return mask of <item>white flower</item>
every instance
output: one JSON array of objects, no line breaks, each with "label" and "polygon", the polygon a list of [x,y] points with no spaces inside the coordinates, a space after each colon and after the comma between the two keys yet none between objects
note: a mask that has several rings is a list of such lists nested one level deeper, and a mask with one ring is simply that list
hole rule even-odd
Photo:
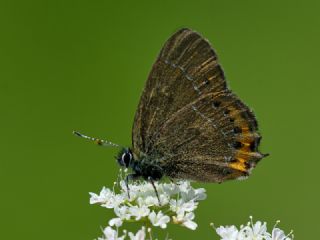
[{"label": "white flower", "polygon": [[291,231],[288,235],[285,235],[284,231],[278,228],[273,228],[271,238],[270,236],[265,239],[268,240],[289,240],[294,239],[289,237],[289,236],[293,234],[292,233]]},{"label": "white flower", "polygon": [[121,218],[113,218],[109,221],[109,225],[111,226],[115,226],[118,227],[122,226],[123,221],[122,220]]},{"label": "white flower", "polygon": [[[104,236],[105,237],[101,239],[109,240],[123,240],[125,237],[125,235],[120,237],[118,237],[118,231],[115,230],[108,226],[109,227],[107,227],[103,230]],[[100,239],[102,238],[98,238]]]},{"label": "white flower", "polygon": [[131,232],[128,233],[128,234],[130,238],[130,240],[144,240],[146,236],[145,228],[143,226],[135,235]]},{"label": "white flower", "polygon": [[150,210],[147,206],[143,205],[141,206],[133,206],[129,208],[129,211],[131,215],[135,217],[135,220],[139,220],[144,217],[149,215],[150,211]]},{"label": "white flower", "polygon": [[108,208],[113,208],[123,203],[125,199],[124,199],[123,195],[117,195],[109,189],[104,187],[103,188],[98,196],[97,194],[91,192],[89,193],[91,197],[90,198],[90,204],[97,204],[95,203],[101,204],[101,206]]},{"label": "white flower", "polygon": [[239,232],[237,228],[234,226],[229,226],[223,227],[225,226],[221,226],[216,229],[217,234],[222,237],[221,240],[233,240],[237,239],[238,233]]},{"label": "white flower", "polygon": [[177,185],[179,188],[179,192],[188,192],[190,188],[190,182],[186,181],[179,181],[177,184]]},{"label": "white flower", "polygon": [[195,189],[191,187],[190,182],[186,181],[185,181],[177,183],[179,184],[179,188],[181,195],[181,197],[184,201],[197,200],[197,201],[206,199],[205,189],[203,188]]},{"label": "white flower", "polygon": [[107,201],[103,204],[101,206],[111,209],[112,208],[114,208],[118,206],[125,201],[124,200],[124,199],[122,195],[114,195],[107,200],[109,201]]},{"label": "white flower", "polygon": [[[221,237],[221,240],[292,240],[293,238],[292,232],[291,232],[287,235],[285,235],[283,231],[281,229],[277,228],[276,227],[277,223],[274,227],[271,235],[267,230],[267,226],[266,222],[262,223],[263,222],[258,221],[254,224],[252,220],[252,217],[250,215],[250,222],[245,226],[240,226],[240,230],[239,230],[234,226],[229,226],[225,227],[221,226],[216,229],[217,234]],[[288,237],[292,235],[292,238]]]},{"label": "white flower", "polygon": [[193,220],[195,216],[193,212],[186,213],[183,211],[181,211],[177,213],[177,216],[173,216],[173,222],[176,224],[181,224],[181,225],[186,227],[192,230],[195,230],[197,228],[197,224],[196,223],[191,220]]},{"label": "white flower", "polygon": [[90,196],[91,196],[90,199],[90,204],[93,204],[98,203],[102,204],[106,202],[113,196],[113,192],[109,189],[104,187],[103,188],[100,192],[99,195],[95,194],[96,193],[89,192]]},{"label": "white flower", "polygon": [[205,192],[207,191],[203,188],[198,188],[200,189],[195,189],[195,193],[196,197],[195,195],[195,200],[199,201],[200,200],[205,200],[207,196]]},{"label": "white flower", "polygon": [[170,209],[175,212],[189,212],[194,211],[197,207],[198,203],[193,201],[186,202],[182,199],[177,200],[173,199],[171,199],[170,202]]},{"label": "white flower", "polygon": [[260,221],[258,221],[252,226],[253,234],[257,236],[260,235],[265,235],[267,231],[267,226],[265,221],[262,225],[262,222]]},{"label": "white flower", "polygon": [[272,232],[272,234],[271,234],[265,239],[270,240],[292,240],[294,238],[293,233],[292,229],[289,234],[285,235],[284,231],[278,228],[277,229],[277,225],[281,222],[278,220],[274,226]]},{"label": "white flower", "polygon": [[162,186],[164,192],[169,195],[169,196],[178,194],[180,191],[180,189],[178,185],[176,184],[171,183],[169,184],[164,183]]},{"label": "white flower", "polygon": [[148,206],[157,206],[159,202],[160,201],[156,198],[158,197],[151,196],[147,196],[144,200],[144,204]]},{"label": "white flower", "polygon": [[159,211],[157,215],[153,210],[149,215],[149,219],[152,224],[154,225],[152,226],[159,226],[164,229],[165,228],[167,227],[167,224],[170,220],[169,216],[165,215],[160,211]]},{"label": "white flower", "polygon": [[114,211],[116,215],[117,216],[123,220],[129,220],[131,217],[131,215],[129,211],[129,207],[125,206],[119,206],[121,207],[116,207],[115,206]]},{"label": "white flower", "polygon": [[[161,206],[164,206],[168,204],[170,200],[170,196],[166,193],[162,193],[164,194],[160,194],[159,198],[160,200]],[[159,202],[158,201],[157,206],[159,206]]]},{"label": "white flower", "polygon": [[263,223],[263,224],[259,221],[254,224],[252,222],[250,227],[250,225],[248,225],[246,226],[241,228],[239,232],[238,239],[246,239],[251,240],[249,239],[260,240],[264,240],[268,233],[267,232],[267,231],[266,223]]}]

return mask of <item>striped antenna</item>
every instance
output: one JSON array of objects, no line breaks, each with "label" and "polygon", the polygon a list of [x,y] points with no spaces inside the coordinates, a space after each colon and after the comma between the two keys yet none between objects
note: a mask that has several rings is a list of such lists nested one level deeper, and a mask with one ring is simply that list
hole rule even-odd
[{"label": "striped antenna", "polygon": [[106,140],[98,139],[99,138],[90,137],[80,133],[81,132],[73,131],[73,134],[82,138],[84,138],[92,141],[96,144],[100,146],[115,147],[120,147],[119,145]]}]

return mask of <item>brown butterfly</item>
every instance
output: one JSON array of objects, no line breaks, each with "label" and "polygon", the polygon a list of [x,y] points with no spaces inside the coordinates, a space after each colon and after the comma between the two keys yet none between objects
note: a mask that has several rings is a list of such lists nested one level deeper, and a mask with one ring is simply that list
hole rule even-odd
[{"label": "brown butterfly", "polygon": [[[217,55],[207,40],[197,33],[185,28],[178,31],[167,40],[152,68],[141,97],[134,121],[132,132],[132,148],[123,148],[117,158],[119,165],[132,169],[133,173],[127,176],[127,182],[131,179],[142,177],[152,183],[166,176],[172,179],[186,179],[204,182],[215,182],[219,183],[231,179],[241,179],[247,177],[259,161],[268,154],[259,153],[258,148],[261,137],[258,131],[257,122],[253,113],[227,86],[223,71],[218,62]],[[91,139],[100,145],[112,146],[118,146],[107,141],[89,137],[75,132],[79,136]]]}]

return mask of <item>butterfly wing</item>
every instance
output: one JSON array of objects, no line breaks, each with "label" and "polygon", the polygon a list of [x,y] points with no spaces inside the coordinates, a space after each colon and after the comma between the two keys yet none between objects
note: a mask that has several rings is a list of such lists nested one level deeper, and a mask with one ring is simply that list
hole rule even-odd
[{"label": "butterfly wing", "polygon": [[257,123],[253,113],[237,96],[227,90],[219,93],[208,93],[191,102],[174,114],[164,123],[159,131],[158,137],[153,146],[163,157],[162,163],[167,175],[173,178],[191,179],[193,180],[211,182],[222,182],[226,180],[231,179],[248,176],[250,172],[261,158],[265,156],[258,151],[259,142],[261,138],[257,130]]},{"label": "butterfly wing", "polygon": [[223,71],[218,63],[216,54],[208,42],[197,33],[187,29],[181,29],[170,38],[165,44],[153,66],[141,98],[135,117],[132,136],[133,150],[137,160],[143,156],[156,157],[158,162],[163,168],[167,176],[174,178],[192,179],[200,181],[219,182],[240,177],[247,176],[261,158],[265,156],[258,151],[259,142],[261,137],[257,131],[257,124],[254,114],[237,96],[227,89]]},{"label": "butterfly wing", "polygon": [[140,101],[135,117],[132,134],[133,153],[139,157],[139,155],[148,154],[154,150],[154,144],[157,140],[159,130],[162,126],[172,115],[185,106],[205,94],[212,92],[218,92],[226,90],[226,83],[222,69],[218,63],[216,54],[208,42],[197,33],[189,29],[181,29],[172,36],[165,44],[151,70],[143,92]]}]

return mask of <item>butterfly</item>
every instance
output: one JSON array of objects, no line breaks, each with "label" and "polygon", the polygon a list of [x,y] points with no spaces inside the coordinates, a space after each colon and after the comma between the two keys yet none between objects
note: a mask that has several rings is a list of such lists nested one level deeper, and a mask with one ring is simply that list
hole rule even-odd
[{"label": "butterfly", "polygon": [[[126,182],[142,177],[153,184],[165,176],[171,179],[183,179],[199,181],[220,183],[232,179],[242,179],[248,177],[259,161],[269,154],[262,154],[258,149],[261,137],[258,131],[258,125],[254,114],[227,86],[224,73],[218,61],[217,55],[209,42],[196,32],[183,27],[167,40],[153,66],[146,83],[135,115],[132,131],[132,148],[122,148],[117,158],[118,163],[123,167],[132,169],[132,173],[126,177]],[[86,136],[78,132],[73,132],[77,135],[94,141],[99,145],[120,147],[119,145],[103,140]]]}]

